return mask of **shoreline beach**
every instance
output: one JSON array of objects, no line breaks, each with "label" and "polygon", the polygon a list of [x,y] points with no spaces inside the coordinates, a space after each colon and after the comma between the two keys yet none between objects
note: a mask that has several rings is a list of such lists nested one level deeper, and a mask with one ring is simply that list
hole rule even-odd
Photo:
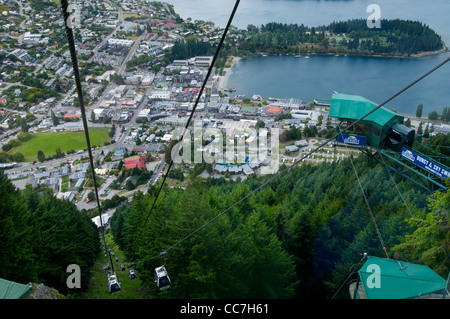
[{"label": "shoreline beach", "polygon": [[224,76],[219,76],[219,80],[217,88],[220,91],[222,91],[228,87],[225,87],[226,81],[228,77],[229,73],[235,65],[236,64],[242,59],[241,57],[237,57],[233,56],[233,59],[230,64],[230,67],[224,68],[225,74]]}]

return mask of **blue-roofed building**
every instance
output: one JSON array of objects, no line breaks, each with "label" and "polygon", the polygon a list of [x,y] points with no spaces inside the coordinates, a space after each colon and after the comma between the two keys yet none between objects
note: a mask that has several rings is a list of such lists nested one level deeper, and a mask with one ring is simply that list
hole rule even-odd
[{"label": "blue-roofed building", "polygon": [[85,179],[84,178],[80,178],[75,185],[75,188],[80,188],[82,186]]},{"label": "blue-roofed building", "polygon": [[50,177],[50,172],[48,171],[44,171],[46,172],[36,173],[35,175],[35,179],[47,178]]},{"label": "blue-roofed building", "polygon": [[120,148],[116,148],[114,151],[114,156],[120,156],[124,155],[127,151],[126,147],[118,147]]},{"label": "blue-roofed building", "polygon": [[61,177],[62,176],[65,176],[69,174],[69,170],[68,165],[64,165],[61,169],[59,173]]},{"label": "blue-roofed building", "polygon": [[80,171],[84,172],[89,168],[90,164],[89,162],[84,162],[86,163],[81,163],[77,165],[77,170]]}]

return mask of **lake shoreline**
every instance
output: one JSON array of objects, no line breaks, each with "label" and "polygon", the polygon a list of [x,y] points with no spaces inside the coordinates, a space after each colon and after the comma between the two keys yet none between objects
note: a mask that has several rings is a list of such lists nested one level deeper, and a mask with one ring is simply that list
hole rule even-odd
[{"label": "lake shoreline", "polygon": [[[412,56],[388,55],[366,55],[347,53],[343,54],[339,53],[334,53],[330,52],[326,53],[312,53],[300,54],[301,58],[304,58],[306,56],[341,56],[358,57],[365,58],[363,57],[372,58],[401,59],[414,59],[421,58],[429,56],[442,54],[450,51],[444,43],[444,47],[440,50],[423,52],[410,55]],[[240,60],[261,56],[296,56],[296,54],[270,54],[262,52],[257,52],[246,55],[242,57],[232,56],[232,61],[230,67],[224,68],[225,74],[224,76],[218,76],[218,82],[217,89],[220,91],[229,88],[225,86],[227,82],[228,78],[230,72],[233,68]]]},{"label": "lake shoreline", "polygon": [[[443,48],[433,51],[426,51],[409,55],[411,56],[399,55],[392,55],[370,54],[348,53],[325,52],[321,53],[313,52],[307,53],[303,53],[299,54],[303,57],[308,56],[341,56],[364,57],[388,58],[408,59],[426,57],[424,56],[438,55],[449,51],[448,47],[444,44]],[[297,55],[292,53],[286,54],[270,54],[266,52],[255,52],[257,53],[252,53],[242,58],[254,56],[278,56],[276,55],[285,56],[293,56]]]},{"label": "lake shoreline", "polygon": [[233,67],[242,59],[247,58],[245,57],[240,57],[232,56],[233,58],[231,62],[229,67],[225,68],[224,67],[225,75],[218,76],[219,78],[217,87],[218,91],[222,91],[226,89],[225,84],[227,83],[228,77],[229,74]]},{"label": "lake shoreline", "polygon": [[[315,53],[301,54],[299,58],[303,58],[306,56],[340,56],[349,57],[374,58],[397,59],[418,59],[429,56],[442,54],[450,51],[446,45],[441,50],[423,52],[409,56],[409,57],[402,56],[372,55],[347,54],[325,53]],[[229,88],[224,85],[226,85],[230,72],[237,63],[242,60],[256,57],[267,56],[296,56],[296,54],[270,54],[261,52],[248,54],[242,57],[232,56],[232,62],[230,63],[230,67],[224,68],[225,75],[219,75],[217,89],[221,91]]]}]

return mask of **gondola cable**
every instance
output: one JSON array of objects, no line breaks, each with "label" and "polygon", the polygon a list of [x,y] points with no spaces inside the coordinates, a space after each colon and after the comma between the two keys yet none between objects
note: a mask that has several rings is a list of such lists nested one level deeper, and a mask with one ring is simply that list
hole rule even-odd
[{"label": "gondola cable", "polygon": [[[102,214],[98,192],[96,177],[89,134],[88,126],[85,109],[82,88],[79,71],[76,51],[73,32],[72,28],[68,22],[70,15],[68,11],[68,0],[61,0],[61,5],[63,13],[65,27],[71,58],[73,70],[81,113],[85,136],[91,171],[97,206],[99,213],[100,224],[102,240],[105,248],[106,246],[106,242]],[[113,274],[114,274],[114,265],[110,253],[108,253],[110,266]]]},{"label": "gondola cable", "polygon": [[[370,216],[376,230],[378,238],[387,257],[389,260],[389,256],[388,253],[386,249],[385,243],[382,236],[373,213],[369,202],[363,187],[357,171],[353,161],[353,159],[351,153],[349,157],[354,172],[360,189],[364,200],[368,209]],[[347,150],[349,150],[348,148],[348,144],[346,143],[344,138],[342,138],[342,139]],[[341,132],[340,126],[338,126],[338,131]],[[340,132],[341,136],[343,135]]]},{"label": "gondola cable", "polygon": [[399,194],[400,197],[408,212],[416,225],[417,227],[417,224],[415,220],[413,219],[414,217],[399,188],[398,187],[397,183],[396,183],[392,173],[391,172],[387,165],[387,164],[384,159],[382,154],[380,152],[379,155],[381,158],[383,164],[387,171],[389,175],[391,180]]},{"label": "gondola cable", "polygon": [[367,254],[364,254],[363,256],[357,264],[353,265],[352,266],[350,269],[349,274],[331,298],[332,299],[334,299],[336,296],[348,281],[357,271],[354,270],[367,258]]}]

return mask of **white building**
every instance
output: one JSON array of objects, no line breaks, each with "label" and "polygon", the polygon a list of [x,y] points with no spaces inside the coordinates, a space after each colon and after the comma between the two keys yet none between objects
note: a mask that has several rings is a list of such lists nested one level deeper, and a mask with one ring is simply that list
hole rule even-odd
[{"label": "white building", "polygon": [[313,111],[307,110],[292,110],[290,113],[294,119],[299,119],[303,121],[312,121],[317,122],[320,115],[320,112]]},{"label": "white building", "polygon": [[112,38],[114,39],[109,39],[108,42],[111,45],[117,45],[121,46],[130,47],[133,45],[134,41],[135,40],[120,39],[116,39]]}]

